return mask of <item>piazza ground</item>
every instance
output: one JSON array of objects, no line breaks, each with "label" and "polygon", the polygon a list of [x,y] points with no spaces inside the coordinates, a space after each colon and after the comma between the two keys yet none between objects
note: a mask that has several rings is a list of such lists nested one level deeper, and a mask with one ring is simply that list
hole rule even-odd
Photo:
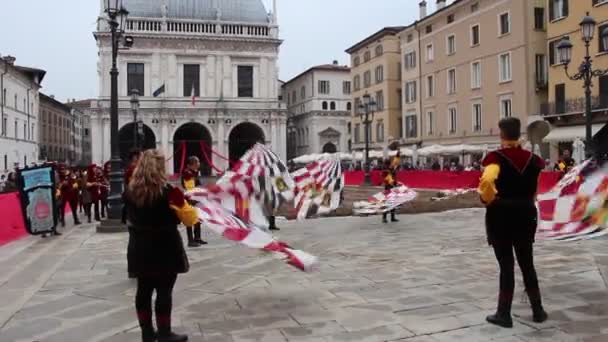
[{"label": "piazza ground", "polygon": [[[191,341],[384,341],[401,340],[411,342],[457,341],[552,341],[608,341],[608,292],[604,278],[608,269],[608,239],[577,242],[538,242],[536,257],[544,298],[551,320],[541,325],[534,324],[518,277],[514,306],[515,324],[514,329],[502,329],[486,324],[483,318],[493,310],[496,302],[497,268],[491,251],[485,244],[482,209],[467,209],[458,211],[400,216],[401,223],[382,225],[378,217],[340,217],[298,222],[280,221],[279,237],[299,248],[319,256],[321,265],[315,273],[303,273],[273,258],[208,235],[209,245],[199,249],[190,249],[191,271],[179,278],[175,292],[174,324],[177,331],[190,334]],[[135,282],[127,279],[125,254],[127,234],[96,235],[94,226],[86,226],[69,228],[63,236],[50,239],[30,237],[0,248],[0,342],[139,341],[139,335],[133,304]]]}]

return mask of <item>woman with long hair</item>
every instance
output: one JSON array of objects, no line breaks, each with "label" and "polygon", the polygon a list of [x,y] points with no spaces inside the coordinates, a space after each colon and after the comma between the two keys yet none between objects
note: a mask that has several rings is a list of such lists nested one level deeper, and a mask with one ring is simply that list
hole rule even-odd
[{"label": "woman with long hair", "polygon": [[[165,157],[157,150],[149,150],[143,153],[134,171],[124,195],[128,213],[130,241],[127,253],[128,265],[128,272],[137,278],[137,290],[135,304],[144,342],[150,341],[169,342],[180,342],[189,340],[187,336],[173,333],[171,329],[172,293],[178,274],[189,271],[189,264],[178,228],[180,221],[187,226],[193,226],[197,221],[196,211],[189,205],[180,189],[173,187],[167,183],[165,169]],[[156,291],[155,313],[158,333],[154,331],[152,320],[152,294]]]}]

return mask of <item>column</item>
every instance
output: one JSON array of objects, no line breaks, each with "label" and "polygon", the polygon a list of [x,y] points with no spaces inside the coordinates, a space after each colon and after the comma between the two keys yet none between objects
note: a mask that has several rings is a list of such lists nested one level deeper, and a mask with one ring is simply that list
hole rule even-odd
[{"label": "column", "polygon": [[277,121],[280,119],[271,119],[270,122],[270,127],[269,136],[266,137],[266,141],[270,140],[272,150],[277,152],[278,155],[278,153],[281,145],[278,140],[277,127]]},{"label": "column", "polygon": [[174,157],[172,158],[174,152],[169,143],[169,129],[167,120],[163,119],[161,122],[161,150],[164,154],[167,160],[165,166],[166,170],[172,170],[173,160]]},{"label": "column", "polygon": [[[91,137],[92,145],[91,143],[92,163],[96,163],[100,164],[103,158],[103,154],[102,147],[104,146],[103,133],[102,129],[100,115],[96,114],[90,118],[90,123],[91,127],[90,128]],[[51,151],[47,151],[47,155],[49,155]]]},{"label": "column", "polygon": [[286,121],[282,119],[279,119],[279,131],[278,133],[279,137],[278,142],[279,140],[279,150],[277,151],[281,159],[287,162],[287,132]]},{"label": "column", "polygon": [[111,157],[111,140],[110,119],[108,118],[104,118],[102,119],[103,131],[103,153],[101,162],[104,163],[112,158]]},{"label": "column", "polygon": [[[225,135],[226,128],[225,126],[224,119],[218,119],[217,124],[217,134],[215,140],[216,143],[215,150],[220,154],[227,157],[229,156],[228,149],[226,146]],[[213,157],[213,161],[217,168],[222,169],[220,170],[225,170],[229,167],[228,162],[219,157],[215,155]]]}]

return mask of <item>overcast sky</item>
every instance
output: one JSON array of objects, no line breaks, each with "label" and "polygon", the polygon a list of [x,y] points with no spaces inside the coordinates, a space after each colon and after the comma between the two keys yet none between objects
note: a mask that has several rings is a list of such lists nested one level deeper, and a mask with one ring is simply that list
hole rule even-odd
[{"label": "overcast sky", "polygon": [[[98,84],[96,72],[97,50],[92,34],[99,9],[99,0],[0,0],[0,55],[14,55],[17,59],[16,64],[41,68],[47,71],[42,91],[63,101],[69,98],[83,99],[97,96]],[[281,38],[285,41],[281,47],[280,64],[280,79],[287,80],[312,65],[329,63],[336,59],[342,64],[348,64],[348,58],[344,50],[384,26],[407,25],[418,17],[418,0],[278,0],[278,9]],[[272,0],[263,0],[268,10],[272,10]],[[428,1],[433,8],[435,1]]]}]

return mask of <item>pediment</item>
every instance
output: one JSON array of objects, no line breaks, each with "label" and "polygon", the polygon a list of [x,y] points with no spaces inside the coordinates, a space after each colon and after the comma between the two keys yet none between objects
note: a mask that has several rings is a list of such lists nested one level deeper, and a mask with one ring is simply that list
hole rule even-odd
[{"label": "pediment", "polygon": [[335,129],[331,127],[328,128],[318,133],[319,136],[326,137],[333,137],[340,136],[341,134],[340,132]]}]

